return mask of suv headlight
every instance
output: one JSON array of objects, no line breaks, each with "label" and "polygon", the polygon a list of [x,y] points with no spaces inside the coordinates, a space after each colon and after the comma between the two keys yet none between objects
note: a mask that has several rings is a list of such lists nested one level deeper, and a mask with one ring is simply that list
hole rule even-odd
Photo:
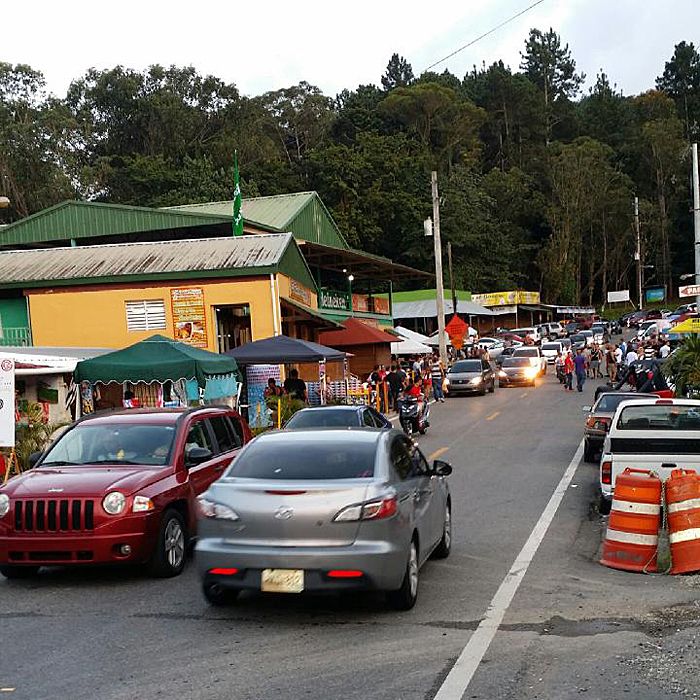
[{"label": "suv headlight", "polygon": [[5,516],[9,512],[10,506],[10,498],[5,494],[0,494],[0,518]]},{"label": "suv headlight", "polygon": [[120,492],[116,491],[110,493],[105,496],[102,502],[103,509],[110,515],[117,515],[124,511],[126,504],[126,497]]}]

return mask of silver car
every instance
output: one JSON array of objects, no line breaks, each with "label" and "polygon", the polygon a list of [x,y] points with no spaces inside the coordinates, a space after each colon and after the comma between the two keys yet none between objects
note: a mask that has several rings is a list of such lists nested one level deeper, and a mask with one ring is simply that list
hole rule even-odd
[{"label": "silver car", "polygon": [[409,439],[397,430],[332,429],[272,432],[261,435],[245,447],[224,474],[200,498],[196,559],[206,599],[215,606],[232,602],[241,590],[281,593],[364,590],[386,591],[389,604],[398,609],[411,609],[417,599],[419,569],[431,555],[440,559],[449,556],[452,536],[450,491],[445,479],[452,471],[449,464],[437,460],[431,465]]}]

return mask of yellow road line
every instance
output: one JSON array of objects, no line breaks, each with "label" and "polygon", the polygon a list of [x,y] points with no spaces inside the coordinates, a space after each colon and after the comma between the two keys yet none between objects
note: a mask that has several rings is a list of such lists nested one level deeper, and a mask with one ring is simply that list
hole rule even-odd
[{"label": "yellow road line", "polygon": [[449,447],[441,447],[428,456],[429,461],[431,461],[438,458],[440,456],[449,450]]},{"label": "yellow road line", "polygon": [[496,411],[484,419],[487,421],[490,421],[494,419],[499,415],[500,415],[500,411]]}]

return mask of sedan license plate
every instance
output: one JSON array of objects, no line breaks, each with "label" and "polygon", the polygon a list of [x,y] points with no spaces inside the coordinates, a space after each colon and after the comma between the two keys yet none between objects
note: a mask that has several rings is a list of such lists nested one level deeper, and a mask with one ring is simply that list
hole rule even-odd
[{"label": "sedan license plate", "polygon": [[288,593],[301,593],[304,589],[304,570],[286,569],[263,569],[261,577],[261,591],[265,592]]}]

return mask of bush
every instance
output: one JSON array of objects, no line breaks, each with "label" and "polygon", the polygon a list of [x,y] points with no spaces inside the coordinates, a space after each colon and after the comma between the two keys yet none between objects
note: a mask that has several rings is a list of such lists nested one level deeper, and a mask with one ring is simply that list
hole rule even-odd
[{"label": "bush", "polygon": [[281,419],[281,426],[284,426],[289,419],[298,411],[305,407],[306,404],[300,400],[287,395],[283,395],[278,397],[271,396],[266,399],[266,403],[271,412],[270,418],[275,428],[277,427],[278,413],[278,403],[280,407]]},{"label": "bush", "polygon": [[21,421],[16,425],[16,440],[15,451],[19,465],[23,470],[29,468],[29,457],[32,453],[43,451],[49,443],[51,436],[62,424],[50,424],[45,420],[41,404],[33,402],[29,402],[23,412]]}]

